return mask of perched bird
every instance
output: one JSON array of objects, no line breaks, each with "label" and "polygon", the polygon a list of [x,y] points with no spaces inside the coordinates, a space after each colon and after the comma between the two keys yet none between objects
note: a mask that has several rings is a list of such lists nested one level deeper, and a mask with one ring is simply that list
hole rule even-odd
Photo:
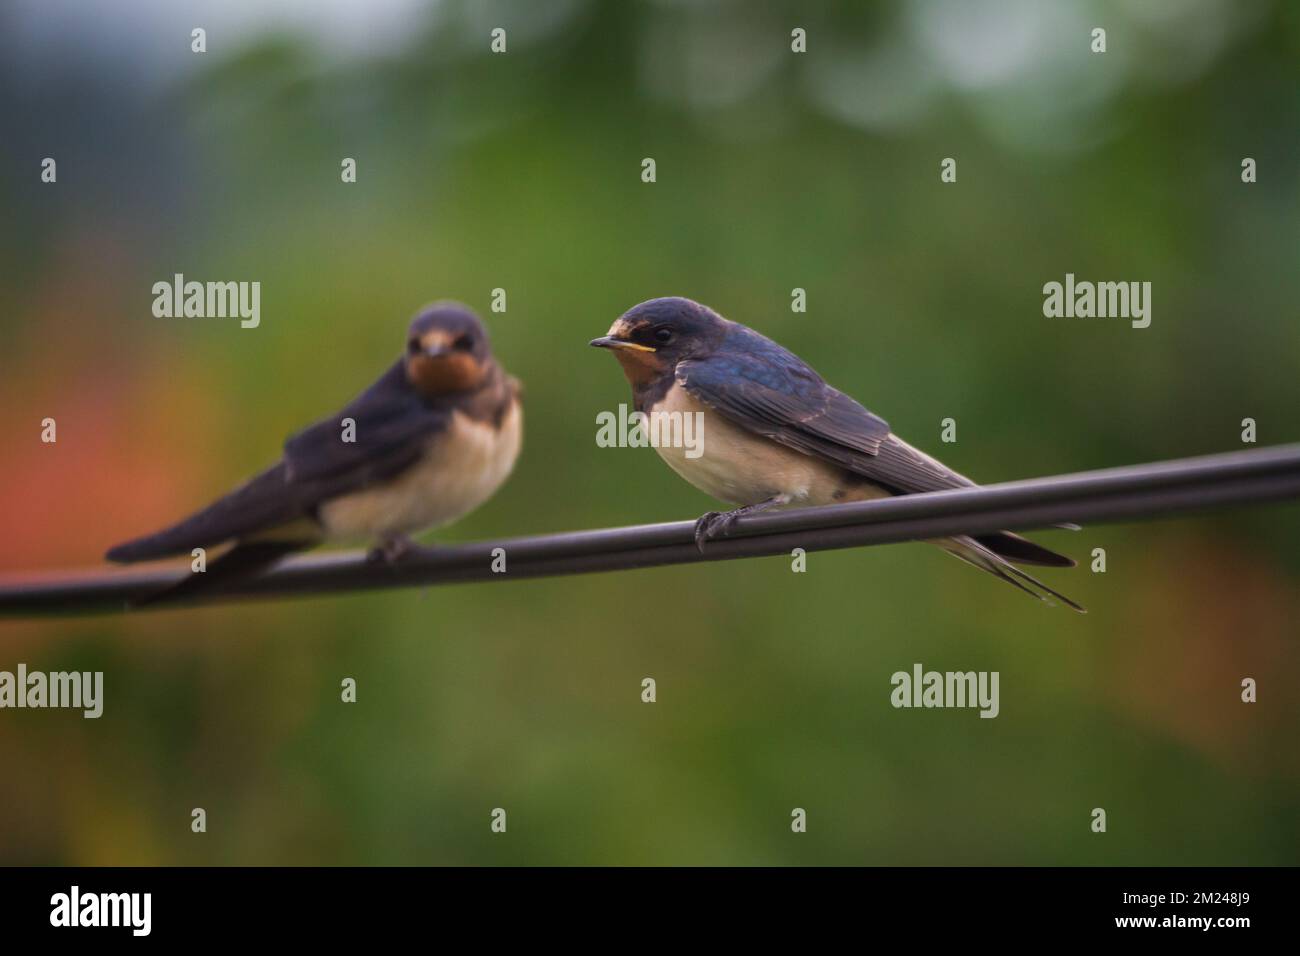
[{"label": "perched bird", "polygon": [[485,326],[467,306],[440,301],[419,312],[409,325],[404,355],[375,383],[337,413],[288,438],[280,461],[197,513],[162,531],[117,546],[106,552],[109,561],[130,562],[182,554],[232,541],[232,548],[173,587],[140,603],[172,598],[261,571],[288,554],[330,540],[367,540],[376,543],[371,560],[398,561],[412,546],[406,535],[455,521],[487,500],[509,476],[521,447],[522,417],[518,383],[493,359]]},{"label": "perched bird", "polygon": [[[658,441],[655,449],[673,470],[710,496],[740,507],[724,513],[710,512],[698,519],[695,532],[697,546],[723,534],[738,517],[774,508],[847,502],[970,486],[975,483],[895,436],[885,421],[827,383],[805,362],[772,340],[689,299],[668,296],[639,304],[615,321],[607,334],[589,344],[614,351],[632,387],[635,409],[651,417],[658,413],[700,415],[703,437],[694,453],[680,442]],[[1051,596],[1082,612],[1083,608],[1014,565],[1023,564],[1071,568],[1076,562],[1015,534],[1004,532],[957,536],[933,542],[958,557],[1047,602]]]}]

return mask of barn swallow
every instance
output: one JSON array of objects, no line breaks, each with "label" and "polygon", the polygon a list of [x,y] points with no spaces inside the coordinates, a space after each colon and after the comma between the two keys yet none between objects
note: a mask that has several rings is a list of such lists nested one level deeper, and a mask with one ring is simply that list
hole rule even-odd
[{"label": "barn swallow", "polygon": [[[660,413],[698,414],[703,438],[693,450],[660,440],[655,450],[675,472],[714,498],[739,506],[729,512],[708,512],[696,522],[695,537],[701,552],[707,541],[725,534],[736,518],[774,508],[833,504],[971,486],[975,483],[895,436],[885,421],[827,383],[805,362],[772,340],[689,299],[668,296],[639,304],[615,321],[608,333],[589,344],[613,351],[631,385],[636,410],[651,416]],[[1076,562],[1008,531],[956,536],[933,542],[956,556],[1050,604],[1053,597],[1081,612],[1085,609],[1020,569],[1016,564],[1071,568]]]},{"label": "barn swallow", "polygon": [[233,541],[232,548],[173,587],[140,603],[176,596],[262,571],[288,554],[331,540],[364,540],[376,543],[370,560],[398,561],[412,546],[407,535],[455,521],[486,501],[509,476],[521,447],[522,417],[518,383],[493,358],[486,329],[469,307],[441,301],[421,310],[409,324],[404,354],[379,380],[339,411],[287,439],[280,461],[197,513],[162,531],[117,546],[106,552],[109,561],[129,562],[183,554]]}]

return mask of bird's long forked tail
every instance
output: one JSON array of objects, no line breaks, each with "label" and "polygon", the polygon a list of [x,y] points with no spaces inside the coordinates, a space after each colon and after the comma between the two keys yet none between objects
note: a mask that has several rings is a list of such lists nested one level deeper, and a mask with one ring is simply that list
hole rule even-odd
[{"label": "bird's long forked tail", "polygon": [[137,608],[175,602],[205,591],[219,591],[223,586],[255,576],[289,555],[310,546],[313,542],[267,539],[240,542],[210,563],[204,571],[191,573],[174,584],[132,601],[131,606]]},{"label": "bird's long forked tail", "polygon": [[[993,575],[1045,603],[1053,605],[1058,601],[1080,613],[1087,613],[1085,608],[1018,567],[1009,560],[970,536],[956,536],[939,543],[945,550],[964,561]],[[1063,563],[1074,564],[1068,559],[1063,559]],[[1043,561],[1034,561],[1033,563],[1048,563]]]}]

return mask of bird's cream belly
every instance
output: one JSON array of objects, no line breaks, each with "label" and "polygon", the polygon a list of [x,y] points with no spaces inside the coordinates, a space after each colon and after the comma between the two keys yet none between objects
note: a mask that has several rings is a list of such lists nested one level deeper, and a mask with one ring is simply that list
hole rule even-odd
[{"label": "bird's cream belly", "polygon": [[508,477],[521,447],[521,410],[516,402],[505,416],[499,429],[488,423],[475,422],[456,411],[447,430],[432,438],[422,460],[389,482],[335,499],[320,508],[321,522],[330,538],[373,539],[403,535],[443,525],[458,519],[486,501]]},{"label": "bird's cream belly", "polygon": [[702,430],[697,437],[699,456],[692,459],[693,449],[660,443],[655,450],[671,468],[693,485],[713,497],[737,505],[755,504],[780,495],[789,496],[791,506],[827,504],[889,496],[886,492],[871,484],[854,480],[839,466],[794,450],[735,425],[718,413],[691,398],[680,386],[674,385],[653,411],[660,412],[703,413]]}]

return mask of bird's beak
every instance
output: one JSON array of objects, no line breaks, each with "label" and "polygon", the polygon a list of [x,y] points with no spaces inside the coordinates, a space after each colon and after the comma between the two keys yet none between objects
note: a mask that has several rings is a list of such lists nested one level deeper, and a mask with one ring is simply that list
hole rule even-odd
[{"label": "bird's beak", "polygon": [[610,336],[604,336],[593,340],[588,344],[593,347],[616,349],[627,349],[646,352],[656,352],[655,348]]},{"label": "bird's beak", "polygon": [[450,353],[450,349],[441,345],[433,345],[422,350],[421,354],[430,358],[440,358]]}]

